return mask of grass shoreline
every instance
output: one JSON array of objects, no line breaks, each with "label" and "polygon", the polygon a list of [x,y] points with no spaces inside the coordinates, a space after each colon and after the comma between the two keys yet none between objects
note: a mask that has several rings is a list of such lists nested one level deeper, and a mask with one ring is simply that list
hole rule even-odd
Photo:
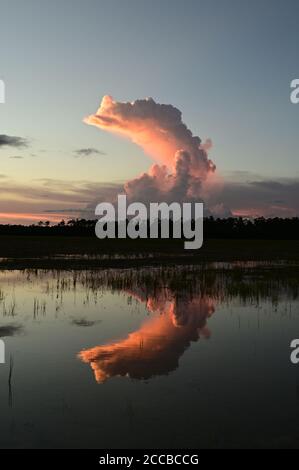
[{"label": "grass shoreline", "polygon": [[184,250],[182,240],[99,240],[95,237],[84,236],[80,237],[46,236],[0,236],[0,269],[24,269],[28,268],[47,269],[122,268],[144,266],[198,264],[205,262],[230,261],[299,261],[299,240],[263,240],[213,239],[205,240],[203,246],[200,250]]}]

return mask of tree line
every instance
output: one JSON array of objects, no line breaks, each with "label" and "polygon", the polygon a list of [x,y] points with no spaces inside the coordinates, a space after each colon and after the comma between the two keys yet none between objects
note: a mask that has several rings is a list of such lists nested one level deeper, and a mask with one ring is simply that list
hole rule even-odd
[{"label": "tree line", "polygon": [[[258,218],[252,219],[231,217],[224,219],[209,217],[204,219],[204,238],[227,239],[299,239],[299,217],[289,218]],[[68,221],[63,220],[56,224],[52,224],[48,221],[41,221],[36,224],[28,225],[22,225],[4,224],[0,225],[0,235],[49,236],[49,235],[60,236],[95,236],[95,228],[96,220],[76,219],[72,219]],[[171,233],[171,222],[170,224],[170,235]]]}]

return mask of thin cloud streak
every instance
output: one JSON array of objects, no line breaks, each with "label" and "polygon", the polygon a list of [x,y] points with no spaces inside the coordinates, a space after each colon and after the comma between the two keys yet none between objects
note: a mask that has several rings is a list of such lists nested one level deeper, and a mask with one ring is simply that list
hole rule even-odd
[{"label": "thin cloud streak", "polygon": [[98,156],[103,156],[107,154],[103,151],[99,150],[95,148],[90,147],[88,148],[82,148],[75,151],[75,157],[81,157]]}]

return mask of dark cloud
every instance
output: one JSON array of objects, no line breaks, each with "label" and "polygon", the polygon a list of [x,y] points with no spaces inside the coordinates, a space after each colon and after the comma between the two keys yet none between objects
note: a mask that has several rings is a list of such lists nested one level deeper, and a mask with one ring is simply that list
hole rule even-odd
[{"label": "dark cloud", "polygon": [[[259,181],[254,174],[246,173],[246,181],[241,178],[239,182],[234,174],[234,180],[225,180],[220,188],[211,194],[205,202],[205,215],[211,214],[217,217],[228,217],[234,215],[276,217],[290,217],[299,216],[299,178],[285,178],[269,179],[259,176]],[[89,218],[94,218],[94,210],[97,204],[101,202],[111,202],[116,205],[116,199],[118,194],[127,193],[129,203],[135,200],[146,203],[149,200],[156,201],[158,197],[162,200],[169,202],[173,198],[156,191],[158,190],[151,183],[151,179],[148,174],[145,174],[134,182],[134,194],[130,193],[128,185],[114,184],[99,185],[94,188],[96,197],[90,202],[82,213],[82,217]],[[183,171],[180,182],[182,187],[184,187],[185,175]],[[143,191],[145,186],[144,180],[146,180],[147,192]],[[140,180],[141,184],[139,189],[137,184]],[[169,196],[175,197],[170,191]],[[85,213],[89,210],[89,215]]]},{"label": "dark cloud", "polygon": [[27,147],[29,143],[28,140],[22,137],[16,136],[11,136],[3,134],[1,135],[0,136],[0,147],[8,146],[12,147],[16,147],[20,148],[23,147]]},{"label": "dark cloud", "polygon": [[91,148],[82,148],[75,151],[75,156],[78,157],[84,157],[98,155],[106,155],[106,153],[102,151],[95,148],[89,147]]},{"label": "dark cloud", "polygon": [[79,319],[73,319],[71,320],[71,324],[76,326],[83,327],[90,327],[95,325],[101,321],[95,321],[89,320],[85,318],[81,318]]},{"label": "dark cloud", "polygon": [[251,181],[249,173],[247,181],[232,181],[226,180],[221,191],[213,198],[213,196],[209,199],[209,204],[217,204],[217,200],[221,200],[224,205],[230,208],[233,214],[240,215],[246,215],[272,217],[288,217],[299,216],[299,178],[292,178],[262,179],[257,180],[253,179]]},{"label": "dark cloud", "polygon": [[22,159],[25,157],[21,156],[11,156],[8,158],[13,159]]},{"label": "dark cloud", "polygon": [[20,325],[6,325],[0,327],[0,337],[4,337],[13,336],[20,333],[22,330],[22,326]]},{"label": "dark cloud", "polygon": [[230,181],[245,182],[256,180],[255,181],[263,180],[266,178],[261,177],[258,173],[254,173],[249,171],[243,170],[237,170],[233,171],[223,173],[224,178]]},{"label": "dark cloud", "polygon": [[[101,202],[109,202],[116,204],[118,194],[125,194],[124,182],[110,183],[91,182],[86,180],[77,181],[53,179],[48,178],[35,180],[29,185],[21,185],[0,174],[1,182],[0,193],[5,194],[5,199],[0,200],[0,212],[16,212],[16,196],[18,212],[32,212],[33,207],[36,212],[61,214],[65,219],[79,217],[90,219],[95,218],[95,206]],[[265,178],[248,173],[245,179],[225,179],[219,189],[208,196],[205,205],[212,214],[221,217],[226,217],[232,214],[239,215],[274,217],[272,216],[287,217],[299,216],[299,178]],[[181,189],[189,182],[188,172],[183,171],[177,173]],[[155,192],[148,191],[146,195],[135,186],[134,194],[138,193],[142,203],[146,196],[155,200]],[[128,202],[132,202],[134,198],[128,193]]]},{"label": "dark cloud", "polygon": [[[95,207],[99,202],[115,200],[116,196],[123,191],[123,185],[112,183],[98,183],[85,180],[78,181],[51,179],[34,179],[31,184],[23,184],[7,179],[3,176],[3,180],[1,180],[0,193],[5,194],[5,199],[0,200],[0,212],[35,212],[44,213],[45,209],[49,213],[63,213],[66,219],[68,214],[73,219],[76,209],[78,213],[77,217],[94,218]],[[71,212],[68,211],[71,207]]]}]

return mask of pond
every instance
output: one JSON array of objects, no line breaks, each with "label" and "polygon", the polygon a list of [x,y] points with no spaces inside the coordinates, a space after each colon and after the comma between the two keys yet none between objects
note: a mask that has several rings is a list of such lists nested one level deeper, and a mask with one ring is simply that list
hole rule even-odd
[{"label": "pond", "polygon": [[290,361],[290,342],[299,336],[299,297],[298,266],[294,264],[216,263],[193,267],[186,266],[133,269],[87,270],[6,270],[0,272],[0,338],[5,343],[5,364],[0,364],[0,448],[210,448],[251,447],[274,448],[299,447],[299,368]]}]

